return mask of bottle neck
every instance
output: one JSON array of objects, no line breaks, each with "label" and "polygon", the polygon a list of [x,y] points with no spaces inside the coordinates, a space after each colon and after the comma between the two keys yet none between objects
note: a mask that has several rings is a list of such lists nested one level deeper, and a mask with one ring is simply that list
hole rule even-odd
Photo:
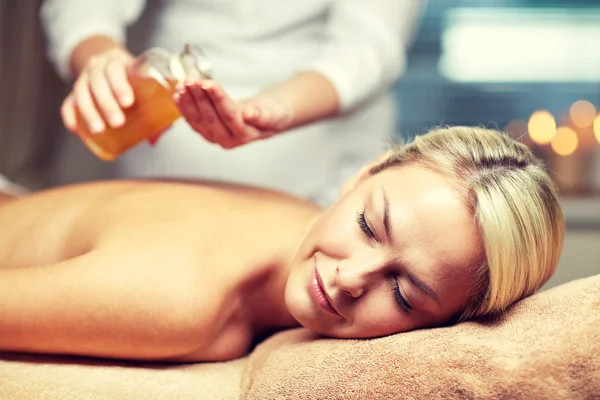
[{"label": "bottle neck", "polygon": [[191,45],[186,45],[183,52],[177,54],[169,53],[163,49],[157,48],[153,48],[144,53],[138,60],[138,65],[135,67],[140,74],[150,76],[163,86],[168,88],[173,89],[177,83],[182,83],[189,78],[195,78],[200,80],[211,79],[210,72],[212,66],[209,60],[199,47]]}]

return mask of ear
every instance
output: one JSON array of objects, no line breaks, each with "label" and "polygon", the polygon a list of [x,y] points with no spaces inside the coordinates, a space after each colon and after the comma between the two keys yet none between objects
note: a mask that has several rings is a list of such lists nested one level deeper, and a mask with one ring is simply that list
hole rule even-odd
[{"label": "ear", "polygon": [[358,185],[363,180],[370,176],[371,169],[385,161],[392,153],[392,150],[388,150],[372,162],[364,166],[343,185],[340,195],[344,196]]}]

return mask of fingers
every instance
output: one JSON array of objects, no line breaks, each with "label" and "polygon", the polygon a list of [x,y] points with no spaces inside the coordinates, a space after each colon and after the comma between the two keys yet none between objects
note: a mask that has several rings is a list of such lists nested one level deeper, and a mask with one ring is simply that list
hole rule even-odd
[{"label": "fingers", "polygon": [[87,74],[83,74],[76,82],[74,86],[73,93],[74,100],[79,111],[87,126],[92,133],[101,133],[105,128],[105,124],[94,103],[89,86],[89,82]]},{"label": "fingers", "polygon": [[192,94],[184,85],[178,85],[174,96],[174,100],[180,112],[191,127],[202,135],[207,141],[214,143],[212,130],[203,124],[203,118]]},{"label": "fingers", "polygon": [[77,127],[77,111],[92,134],[97,134],[105,130],[108,125],[114,128],[122,126],[125,122],[125,114],[122,108],[131,106],[134,101],[134,93],[127,76],[127,69],[133,58],[130,54],[122,50],[115,50],[92,57],[74,85],[72,92],[65,100],[61,109],[61,114],[66,127],[74,131]]},{"label": "fingers", "polygon": [[219,85],[212,81],[189,81],[184,85],[178,85],[174,99],[182,115],[192,127],[210,142],[217,144],[226,149],[231,149],[259,139],[270,137],[276,133],[276,129],[259,129],[245,122],[242,112],[242,104],[231,99]]},{"label": "fingers", "polygon": [[60,111],[63,122],[66,128],[70,131],[76,133],[77,124],[74,99],[72,94],[69,94],[65,99],[62,104]]},{"label": "fingers", "polygon": [[195,102],[200,114],[202,126],[211,133],[213,142],[219,144],[225,148],[233,148],[232,136],[227,126],[217,113],[215,106],[201,86],[199,82],[194,82],[186,85],[187,92],[190,93]]},{"label": "fingers", "polygon": [[228,96],[220,86],[213,82],[209,81],[202,82],[202,88],[212,102],[219,118],[231,134],[234,141],[240,144],[244,144],[252,141],[267,135],[267,132],[261,132],[245,123],[239,105],[235,101]]},{"label": "fingers", "polygon": [[[210,142],[217,144],[226,149],[231,149],[251,141],[247,136],[256,134],[256,130],[246,125],[243,121],[238,104],[229,98],[215,82],[209,82],[189,81],[178,87],[175,97],[176,103],[187,122],[198,132]],[[220,93],[209,92],[211,88],[220,88]],[[228,100],[225,104],[222,100]]]},{"label": "fingers", "polygon": [[109,84],[121,107],[125,108],[129,107],[133,104],[134,98],[133,90],[127,76],[127,69],[125,65],[115,61],[109,61],[106,67],[106,74]]},{"label": "fingers", "polygon": [[97,105],[100,112],[109,125],[113,127],[119,127],[124,123],[125,117],[120,105],[115,97],[104,68],[102,65],[92,69],[90,73],[90,88],[94,100]]}]

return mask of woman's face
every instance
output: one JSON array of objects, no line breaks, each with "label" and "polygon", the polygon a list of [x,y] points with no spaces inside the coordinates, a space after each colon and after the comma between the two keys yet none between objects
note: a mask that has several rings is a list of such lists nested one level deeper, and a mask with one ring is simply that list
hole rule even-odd
[{"label": "woman's face", "polygon": [[415,164],[387,169],[364,180],[323,213],[310,229],[293,262],[285,293],[286,304],[292,315],[304,326],[323,335],[345,338],[377,337],[422,328],[442,325],[458,315],[470,298],[475,270],[482,262],[483,246],[475,220],[449,182],[440,175]]}]

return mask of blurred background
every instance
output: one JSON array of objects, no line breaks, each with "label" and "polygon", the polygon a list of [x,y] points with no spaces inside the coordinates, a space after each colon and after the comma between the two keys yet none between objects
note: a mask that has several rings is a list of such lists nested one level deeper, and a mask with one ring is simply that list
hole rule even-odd
[{"label": "blurred background", "polygon": [[[437,125],[478,125],[505,130],[534,149],[545,161],[551,174],[561,189],[568,230],[563,254],[558,271],[546,287],[577,278],[600,273],[600,0],[430,0],[409,55],[407,70],[395,89],[398,102],[397,138],[408,139]],[[70,183],[113,177],[113,165],[96,159],[78,139],[63,129],[59,114],[59,107],[70,86],[59,79],[46,57],[44,35],[37,15],[41,0],[16,1],[2,0],[0,6],[0,173],[33,190]]]}]

